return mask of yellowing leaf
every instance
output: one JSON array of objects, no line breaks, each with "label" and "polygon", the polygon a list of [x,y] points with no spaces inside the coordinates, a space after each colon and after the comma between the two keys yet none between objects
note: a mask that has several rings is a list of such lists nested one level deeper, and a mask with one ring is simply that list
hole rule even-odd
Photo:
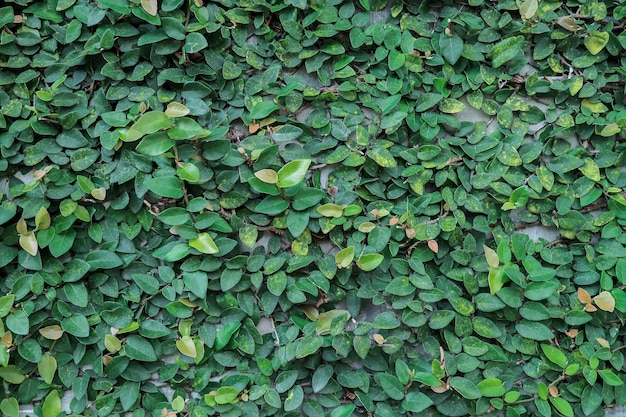
[{"label": "yellowing leaf", "polygon": [[40,375],[47,384],[51,384],[57,369],[57,361],[53,356],[49,354],[43,355],[41,360],[38,364],[38,371]]},{"label": "yellowing leaf", "polygon": [[596,338],[597,342],[604,348],[610,348],[610,346],[609,342],[605,339],[601,338]]},{"label": "yellowing leaf", "polygon": [[538,7],[538,1],[536,0],[524,0],[519,6],[520,15],[525,19],[532,19],[535,15],[537,11]]},{"label": "yellowing leaf", "polygon": [[39,333],[45,338],[49,340],[56,340],[60,339],[63,335],[64,331],[59,325],[49,325],[51,326],[44,327],[40,329],[39,328]]},{"label": "yellowing leaf", "polygon": [[599,134],[604,137],[608,137],[617,134],[621,131],[621,129],[617,123],[613,122],[603,127]]},{"label": "yellowing leaf", "polygon": [[255,177],[264,182],[270,184],[276,184],[278,181],[278,176],[276,171],[272,169],[263,169],[254,173]]},{"label": "yellowing leaf", "polygon": [[335,259],[338,268],[345,268],[349,267],[352,262],[354,258],[355,250],[354,246],[350,246],[343,249],[336,254]]},{"label": "yellowing leaf", "polygon": [[381,335],[377,333],[373,335],[373,337],[374,341],[379,345],[381,345],[387,342],[387,340]]},{"label": "yellowing leaf", "polygon": [[49,228],[51,223],[50,215],[49,214],[45,206],[42,206],[39,210],[35,217],[35,223],[37,230],[45,230]]},{"label": "yellowing leaf", "polygon": [[197,352],[196,347],[193,341],[190,336],[183,336],[182,338],[176,341],[176,346],[181,353],[187,356],[194,358],[197,356]]},{"label": "yellowing leaf", "polygon": [[316,211],[323,216],[326,217],[340,218],[343,214],[343,208],[336,204],[328,203],[321,206],[317,207]]},{"label": "yellowing leaf", "polygon": [[602,102],[597,102],[595,103],[590,101],[586,99],[585,99],[581,101],[581,105],[589,110],[594,113],[604,113],[609,110],[608,109]]},{"label": "yellowing leaf", "polygon": [[572,17],[568,16],[564,16],[557,19],[557,24],[568,31],[575,32],[578,30],[578,26],[576,22]]},{"label": "yellowing leaf", "polygon": [[311,305],[303,305],[302,308],[303,311],[307,317],[308,318],[312,321],[317,321],[317,320],[319,316],[319,312],[317,308]]},{"label": "yellowing leaf", "polygon": [[615,308],[615,300],[610,292],[606,291],[601,291],[597,296],[593,298],[593,300],[597,307],[604,311],[613,312]]},{"label": "yellowing leaf", "polygon": [[20,218],[17,223],[16,226],[16,230],[18,234],[22,235],[28,233],[26,221],[22,218]]},{"label": "yellowing leaf", "polygon": [[141,0],[141,4],[144,10],[149,14],[153,16],[156,16],[158,11],[158,5],[157,0]]},{"label": "yellowing leaf", "polygon": [[485,245],[483,245],[484,250],[486,259],[488,264],[490,268],[495,268],[499,266],[499,259],[497,254],[496,251]]},{"label": "yellowing leaf", "polygon": [[438,253],[438,245],[437,241],[433,240],[429,240],[428,239],[427,244],[430,250],[434,253]]},{"label": "yellowing leaf", "polygon": [[0,339],[0,343],[7,348],[9,348],[13,346],[13,336],[11,332],[10,331],[6,331],[1,337]]},{"label": "yellowing leaf", "polygon": [[590,34],[585,38],[584,42],[585,46],[592,55],[596,55],[603,50],[607,44],[609,40],[609,33],[599,31],[595,31]]},{"label": "yellowing leaf", "polygon": [[115,353],[121,350],[121,343],[119,339],[115,336],[114,335],[106,334],[104,338],[104,343],[107,350],[111,353]]},{"label": "yellowing leaf", "polygon": [[28,253],[32,256],[36,256],[38,251],[38,245],[37,240],[33,232],[28,232],[28,233],[20,235],[19,239],[19,243],[22,248]]},{"label": "yellowing leaf", "polygon": [[105,200],[106,196],[106,189],[102,187],[99,187],[92,190],[91,191],[91,195],[97,200],[101,201]]},{"label": "yellowing leaf", "polygon": [[182,117],[188,115],[190,111],[186,106],[180,103],[176,102],[170,102],[167,107],[165,111],[165,114],[170,117]]}]

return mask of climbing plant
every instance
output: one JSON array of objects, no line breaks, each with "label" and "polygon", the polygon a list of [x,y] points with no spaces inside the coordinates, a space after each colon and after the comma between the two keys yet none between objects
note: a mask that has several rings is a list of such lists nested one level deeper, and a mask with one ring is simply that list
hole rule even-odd
[{"label": "climbing plant", "polygon": [[624,172],[626,5],[623,1],[553,0],[495,1],[299,0],[5,0],[0,10],[0,409],[7,416],[109,415],[154,416],[398,416],[403,415],[602,416],[607,408],[626,403],[624,356],[626,299],[626,176]]}]

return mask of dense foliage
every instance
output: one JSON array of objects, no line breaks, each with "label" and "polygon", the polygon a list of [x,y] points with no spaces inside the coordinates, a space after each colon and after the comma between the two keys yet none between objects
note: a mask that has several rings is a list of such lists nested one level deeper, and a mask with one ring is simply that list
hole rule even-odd
[{"label": "dense foliage", "polygon": [[[605,408],[626,402],[623,319],[626,311],[626,211],[624,163],[626,8],[620,1],[554,0],[495,1],[275,0],[7,0],[0,9],[0,373],[1,413],[17,417],[19,408],[34,403],[36,416],[78,415],[187,416],[389,416],[410,415],[603,416]],[[528,230],[539,230],[542,237],[529,239]],[[63,411],[62,396],[72,400]]]}]

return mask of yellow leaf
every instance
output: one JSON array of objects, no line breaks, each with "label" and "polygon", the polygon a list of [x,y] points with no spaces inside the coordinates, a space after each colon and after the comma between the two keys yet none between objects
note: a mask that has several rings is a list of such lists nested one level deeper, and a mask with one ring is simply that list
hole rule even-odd
[{"label": "yellow leaf", "polygon": [[606,291],[603,291],[595,297],[593,299],[597,307],[604,311],[613,312],[615,308],[615,300],[610,292]]},{"label": "yellow leaf", "polygon": [[373,335],[374,340],[378,345],[382,345],[382,344],[386,343],[387,340],[381,335],[377,333]]},{"label": "yellow leaf", "polygon": [[28,232],[28,233],[20,235],[19,239],[19,243],[22,248],[28,253],[32,256],[36,256],[38,251],[38,244],[35,236],[33,232]]},{"label": "yellow leaf", "polygon": [[601,338],[596,338],[597,342],[604,348],[610,348],[610,346],[609,342],[605,339]]},{"label": "yellow leaf", "polygon": [[64,334],[64,330],[58,325],[52,325],[39,329],[39,332],[43,338],[50,340],[56,340],[60,339],[63,335]]},{"label": "yellow leaf", "polygon": [[20,218],[17,223],[16,228],[17,233],[21,235],[28,233],[26,221],[22,218]]},{"label": "yellow leaf", "polygon": [[49,228],[51,223],[51,219],[49,214],[45,206],[42,206],[39,210],[35,217],[35,221],[36,229],[39,230],[45,230]]},{"label": "yellow leaf", "polygon": [[538,1],[536,0],[526,0],[524,1],[519,6],[519,10],[522,17],[527,20],[533,18],[535,15],[537,11],[538,7]]},{"label": "yellow leaf", "polygon": [[305,305],[301,307],[307,317],[308,318],[312,321],[317,321],[317,320],[319,316],[319,312],[317,308],[313,306],[309,305]]},{"label": "yellow leaf", "polygon": [[255,177],[264,182],[270,184],[276,184],[278,181],[278,175],[276,171],[272,169],[263,169],[254,173]]},{"label": "yellow leaf", "polygon": [[0,343],[6,347],[7,348],[8,348],[12,347],[13,343],[13,339],[12,334],[10,331],[6,331],[1,337],[0,339]]},{"label": "yellow leaf", "polygon": [[106,189],[102,187],[98,187],[100,188],[95,188],[91,191],[91,195],[97,200],[102,201],[106,198]]},{"label": "yellow leaf", "polygon": [[157,0],[141,0],[141,4],[144,10],[149,14],[153,16],[156,16],[158,11],[158,5]]},{"label": "yellow leaf", "polygon": [[186,105],[176,102],[170,102],[167,107],[165,111],[165,114],[170,117],[182,117],[187,115],[190,111]]},{"label": "yellow leaf", "polygon": [[105,346],[110,353],[115,353],[121,350],[121,343],[119,339],[115,336],[114,335],[106,334],[104,340],[104,342]]},{"label": "yellow leaf", "polygon": [[197,352],[196,347],[193,341],[190,336],[183,336],[182,338],[176,341],[176,345],[179,351],[183,354],[190,357],[194,358],[197,356]]},{"label": "yellow leaf", "polygon": [[581,105],[589,110],[594,113],[604,113],[608,111],[608,107],[601,102],[592,102],[586,99],[581,100]]},{"label": "yellow leaf", "polygon": [[497,268],[499,265],[499,259],[497,254],[496,251],[485,245],[483,245],[484,250],[486,259],[488,264],[490,268]]},{"label": "yellow leaf", "polygon": [[576,22],[572,17],[568,16],[564,16],[557,19],[557,24],[568,31],[575,32],[578,30],[578,25]]}]

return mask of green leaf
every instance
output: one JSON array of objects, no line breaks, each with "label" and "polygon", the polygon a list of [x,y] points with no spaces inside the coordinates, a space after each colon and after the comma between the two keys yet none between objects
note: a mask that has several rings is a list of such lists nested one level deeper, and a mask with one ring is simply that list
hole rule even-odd
[{"label": "green leaf", "polygon": [[277,174],[278,178],[277,186],[282,188],[296,185],[302,182],[306,176],[309,167],[311,163],[311,159],[301,159],[297,160],[294,160],[288,163],[279,170]]},{"label": "green leaf", "polygon": [[157,156],[162,154],[168,151],[173,147],[176,142],[172,139],[164,132],[159,132],[145,136],[139,143],[136,148],[136,152],[149,156]]},{"label": "green leaf", "polygon": [[208,254],[215,254],[219,252],[219,248],[218,247],[209,234],[205,232],[201,232],[194,238],[189,241],[189,246],[203,253]]},{"label": "green leaf", "polygon": [[460,377],[452,377],[449,382],[450,386],[465,398],[471,400],[480,398],[483,395],[481,391],[472,381],[466,378]]},{"label": "green leaf", "polygon": [[152,344],[147,340],[140,336],[136,335],[131,335],[127,337],[126,342],[124,346],[124,351],[126,355],[131,359],[148,362],[152,362],[157,361],[157,357]]},{"label": "green leaf", "polygon": [[2,318],[6,316],[11,310],[13,308],[13,304],[15,300],[15,295],[13,294],[9,294],[4,296],[0,297],[0,318]]},{"label": "green leaf", "polygon": [[338,268],[346,268],[350,266],[354,258],[355,249],[354,246],[350,246],[345,248],[338,252],[335,256],[335,261]]},{"label": "green leaf", "polygon": [[6,382],[17,385],[22,383],[26,378],[24,374],[18,369],[13,365],[9,365],[4,367],[0,367],[0,378],[4,379]]},{"label": "green leaf", "polygon": [[215,402],[218,404],[228,404],[236,402],[239,394],[238,390],[232,387],[224,386],[218,388],[215,398]]},{"label": "green leaf", "polygon": [[201,34],[197,32],[192,32],[187,34],[183,48],[186,53],[195,53],[200,51],[208,47],[208,42],[206,38]]},{"label": "green leaf", "polygon": [[430,407],[434,403],[428,396],[421,392],[412,390],[407,393],[405,400],[401,404],[403,409],[410,412],[415,413],[420,413]]},{"label": "green leaf", "polygon": [[61,322],[61,327],[67,332],[77,337],[85,337],[89,336],[90,330],[89,322],[85,316],[78,314],[72,314],[71,316],[64,318]]},{"label": "green leaf", "polygon": [[396,377],[392,375],[385,373],[378,373],[375,377],[378,383],[386,394],[391,398],[395,400],[403,400],[405,395],[404,392],[404,387]]},{"label": "green leaf", "polygon": [[[318,367],[315,371],[312,378],[312,383],[311,385],[314,393],[321,391],[328,383],[334,372],[332,365],[325,364]],[[323,341],[322,337],[316,336],[317,337]],[[301,358],[297,353],[296,357]]]},{"label": "green leaf", "polygon": [[[296,349],[296,358],[303,358],[315,354],[323,344],[325,342],[321,336],[313,335],[307,335],[302,338],[298,343]],[[332,368],[331,370],[331,376],[332,374]]]},{"label": "green leaf", "polygon": [[44,354],[38,364],[38,371],[43,380],[48,384],[51,384],[55,375],[57,368],[57,361],[53,356],[49,354]]},{"label": "green leaf", "polygon": [[558,412],[566,417],[574,417],[574,412],[571,406],[568,401],[561,397],[549,397],[550,402]]},{"label": "green leaf", "polygon": [[516,57],[517,55],[521,53],[524,42],[524,36],[512,36],[507,38],[506,38],[494,45],[488,55],[491,58],[493,67],[497,68]]},{"label": "green leaf", "polygon": [[88,253],[84,261],[90,265],[90,270],[103,269],[111,269],[116,268],[120,266],[124,263],[122,259],[115,253],[111,251],[105,250],[96,250]]},{"label": "green leaf", "polygon": [[241,322],[231,322],[226,324],[216,332],[215,344],[214,346],[215,350],[220,350],[224,348],[228,344],[232,337],[237,331],[241,327]]},{"label": "green leaf", "polygon": [[344,404],[338,406],[330,413],[330,417],[349,417],[353,413],[356,408],[356,404]]},{"label": "green leaf", "polygon": [[8,329],[13,333],[19,335],[28,335],[29,331],[30,322],[28,317],[25,312],[21,309],[16,309],[13,313],[7,316],[5,323]]},{"label": "green leaf", "polygon": [[568,360],[566,356],[563,352],[557,348],[550,345],[544,344],[540,344],[541,348],[544,353],[549,360],[563,369],[567,367]]},{"label": "green leaf", "polygon": [[10,24],[14,22],[15,14],[14,16],[14,11],[12,6],[8,6],[0,8],[0,28],[8,24]]},{"label": "green leaf", "polygon": [[520,336],[530,339],[539,341],[543,341],[553,339],[554,335],[548,327],[541,323],[522,320],[515,327]]},{"label": "green leaf", "polygon": [[280,108],[274,101],[267,100],[261,101],[256,103],[252,108],[250,112],[250,118],[254,120],[258,120],[266,118],[268,116],[276,110]]},{"label": "green leaf", "polygon": [[[12,397],[8,397],[3,399],[0,403],[0,411],[5,415],[9,417],[19,417],[20,413],[19,404],[16,398]],[[0,11],[0,17],[1,15],[1,9]]]},{"label": "green leaf", "polygon": [[177,176],[162,176],[158,177],[145,179],[145,185],[150,191],[159,196],[176,199],[184,197],[184,188],[183,183]]},{"label": "green leaf", "polygon": [[289,210],[287,217],[287,225],[290,232],[294,237],[300,236],[307,228],[309,224],[309,212],[307,211],[302,212],[294,210]]},{"label": "green leaf", "polygon": [[174,120],[161,111],[148,111],[139,117],[135,123],[130,127],[125,137],[120,138],[126,142],[132,142],[141,138],[145,135],[150,134],[169,128],[174,124]]},{"label": "green leaf", "polygon": [[257,204],[254,210],[259,213],[265,214],[273,216],[278,215],[284,212],[289,206],[289,202],[280,196],[270,196],[265,198]]},{"label": "green leaf", "polygon": [[61,413],[62,409],[62,403],[57,390],[52,390],[45,398],[42,405],[42,411],[43,417],[57,417]]},{"label": "green leaf", "polygon": [[610,370],[606,369],[607,370],[598,370],[598,373],[605,383],[610,386],[620,386],[624,385],[624,384],[623,380],[618,377],[615,373]]},{"label": "green leaf", "polygon": [[479,382],[476,386],[479,389],[483,396],[488,397],[499,397],[505,395],[505,388],[501,380],[497,378],[488,378]]},{"label": "green leaf", "polygon": [[365,254],[360,257],[356,262],[357,266],[362,270],[368,272],[373,270],[379,266],[383,261],[385,257],[381,254]]},{"label": "green leaf", "polygon": [[293,388],[288,394],[284,402],[284,408],[286,412],[297,410],[302,404],[304,399],[304,392],[301,386],[298,385]]},{"label": "green leaf", "polygon": [[441,49],[442,54],[444,58],[449,64],[454,65],[458,61],[461,56],[463,49],[463,41],[458,35],[454,34],[449,35],[444,34],[439,37],[439,45]]}]

